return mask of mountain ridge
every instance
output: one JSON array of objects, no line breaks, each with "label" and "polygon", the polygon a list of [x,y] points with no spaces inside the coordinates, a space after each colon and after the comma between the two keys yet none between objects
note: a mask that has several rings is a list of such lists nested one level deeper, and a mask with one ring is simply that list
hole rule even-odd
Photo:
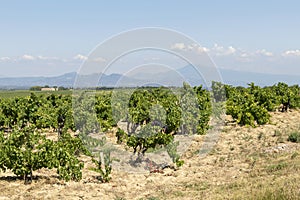
[{"label": "mountain ridge", "polygon": [[[177,70],[162,72],[164,73],[151,73],[148,78],[146,75],[142,77],[137,74],[136,76],[126,76],[118,73],[106,74],[102,74],[101,80],[97,86],[110,87],[115,87],[130,86],[132,87],[140,85],[152,85],[150,84],[158,85],[181,86],[183,81],[186,81],[192,85],[204,84],[204,81],[199,79],[199,76],[195,75],[198,73],[192,66],[185,66]],[[27,89],[33,86],[43,86],[45,85],[54,86],[73,87],[76,80],[83,78],[87,82],[94,79],[94,82],[98,82],[100,74],[83,75],[79,76],[77,72],[71,72],[56,76],[49,77],[45,76],[31,77],[0,77],[0,89]],[[252,72],[241,71],[225,69],[219,69],[220,74],[225,84],[245,86],[249,83],[253,82],[259,86],[273,85],[279,82],[284,82],[290,85],[296,84],[300,84],[300,75],[288,75],[272,74]]]}]

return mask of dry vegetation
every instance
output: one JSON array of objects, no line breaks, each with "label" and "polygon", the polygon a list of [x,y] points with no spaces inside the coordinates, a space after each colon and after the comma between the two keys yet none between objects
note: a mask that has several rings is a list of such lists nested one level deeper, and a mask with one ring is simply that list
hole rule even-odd
[{"label": "dry vegetation", "polygon": [[287,113],[276,112],[272,114],[272,124],[256,127],[242,127],[232,124],[225,126],[215,147],[205,158],[198,157],[198,150],[203,142],[204,136],[195,137],[189,149],[183,156],[185,163],[183,167],[176,171],[166,168],[163,173],[130,173],[113,170],[112,179],[109,183],[99,183],[95,177],[96,173],[89,170],[91,163],[85,156],[81,158],[86,162],[82,180],[78,182],[65,182],[58,180],[54,171],[46,170],[41,170],[35,173],[36,176],[32,184],[24,185],[22,180],[16,179],[13,174],[8,172],[0,174],[0,199],[120,199],[226,199],[300,199],[300,143],[287,142],[288,135],[294,131],[300,131],[300,110],[294,110]]}]

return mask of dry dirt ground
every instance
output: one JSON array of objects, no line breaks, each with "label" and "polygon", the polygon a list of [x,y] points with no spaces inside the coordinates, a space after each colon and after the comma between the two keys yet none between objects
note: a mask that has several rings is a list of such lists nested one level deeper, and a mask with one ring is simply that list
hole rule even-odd
[{"label": "dry dirt ground", "polygon": [[250,127],[241,127],[234,124],[227,124],[220,133],[218,142],[206,157],[199,157],[198,151],[203,143],[205,136],[195,136],[189,148],[182,156],[185,163],[179,170],[166,169],[161,173],[153,173],[147,172],[133,173],[112,169],[112,180],[108,183],[99,183],[95,177],[98,173],[88,170],[92,163],[85,157],[80,158],[86,161],[83,173],[83,179],[79,182],[66,182],[58,180],[55,171],[45,170],[34,172],[35,178],[32,184],[24,185],[22,180],[16,179],[11,172],[0,173],[0,199],[120,199],[193,199],[300,199],[300,143],[287,142],[288,135],[294,131],[300,131],[300,110],[294,110],[287,113],[271,113],[272,117],[270,124],[254,128]]}]

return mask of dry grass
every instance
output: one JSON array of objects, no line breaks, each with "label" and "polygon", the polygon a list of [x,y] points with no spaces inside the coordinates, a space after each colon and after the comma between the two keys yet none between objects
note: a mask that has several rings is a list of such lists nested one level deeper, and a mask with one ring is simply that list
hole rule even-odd
[{"label": "dry grass", "polygon": [[12,173],[0,173],[0,199],[120,199],[201,199],[300,199],[300,144],[286,141],[291,132],[300,130],[300,110],[286,113],[272,113],[272,124],[255,128],[232,125],[227,125],[220,134],[219,141],[212,151],[204,158],[199,158],[197,151],[201,146],[204,136],[197,136],[188,150],[183,156],[185,163],[181,169],[176,171],[169,169],[165,169],[163,174],[157,173],[153,174],[147,173],[141,173],[137,174],[118,171],[113,171],[111,183],[99,184],[95,178],[95,173],[87,169],[92,165],[87,157],[82,157],[86,162],[85,168],[83,172],[83,180],[79,182],[70,182],[66,183],[57,179],[55,171],[47,170],[41,170],[36,173],[37,177],[31,185],[24,185],[22,180],[15,179]]}]

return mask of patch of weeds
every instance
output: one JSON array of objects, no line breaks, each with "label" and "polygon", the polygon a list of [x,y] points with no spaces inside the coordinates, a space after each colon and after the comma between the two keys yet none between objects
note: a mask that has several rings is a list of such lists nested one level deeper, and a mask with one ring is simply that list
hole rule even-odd
[{"label": "patch of weeds", "polygon": [[281,189],[277,191],[273,191],[269,189],[269,190],[264,191],[259,198],[262,200],[276,199],[280,200],[278,199],[282,200],[280,199],[286,199],[285,194],[284,196],[284,191],[282,189],[281,187]]},{"label": "patch of weeds", "polygon": [[287,163],[281,162],[280,163],[271,165],[267,167],[267,171],[270,172],[275,172],[283,169],[287,167],[289,165]]},{"label": "patch of weeds", "polygon": [[112,167],[111,165],[112,161],[110,157],[110,152],[105,152],[107,153],[100,152],[98,159],[92,158],[92,161],[96,167],[90,169],[92,170],[99,173],[99,176],[95,177],[100,181],[104,183],[107,182],[109,182],[111,179],[110,175],[111,173]]},{"label": "patch of weeds", "polygon": [[183,191],[177,190],[173,192],[174,196],[181,197],[185,196],[184,195],[184,193],[182,192]]},{"label": "patch of weeds", "polygon": [[148,197],[147,200],[159,200],[159,198],[157,197]]},{"label": "patch of weeds", "polygon": [[229,183],[227,187],[229,189],[236,189],[241,188],[241,185],[239,183],[235,182],[233,183]]},{"label": "patch of weeds", "polygon": [[182,160],[180,160],[180,156],[177,152],[177,148],[179,144],[178,140],[177,142],[171,142],[171,143],[167,145],[167,152],[171,159],[172,159],[173,163],[175,163],[177,167],[181,167],[184,163],[184,161]]},{"label": "patch of weeds", "polygon": [[146,199],[142,198],[138,200],[159,200],[159,198],[157,197],[147,197]]},{"label": "patch of weeds", "polygon": [[273,136],[274,137],[278,137],[282,136],[282,132],[279,130],[275,130]]},{"label": "patch of weeds", "polygon": [[300,154],[298,152],[294,152],[291,157],[291,159],[297,158],[296,157]]},{"label": "patch of weeds", "polygon": [[111,161],[121,162],[122,161],[118,158],[111,158]]},{"label": "patch of weeds", "polygon": [[288,140],[288,141],[298,143],[300,143],[300,132],[293,132],[289,135]]},{"label": "patch of weeds", "polygon": [[278,144],[279,143],[284,143],[284,138],[281,136],[280,135],[277,139],[276,143]]},{"label": "patch of weeds", "polygon": [[228,128],[224,128],[223,127],[222,132],[227,133],[231,130]]},{"label": "patch of weeds", "polygon": [[299,199],[299,191],[292,185],[293,186],[288,188],[284,186],[284,187],[269,188],[265,188],[261,189],[254,194],[252,193],[250,200],[271,200],[269,199],[276,200],[280,200],[295,199]]},{"label": "patch of weeds", "polygon": [[224,157],[220,157],[219,161],[222,162],[226,160],[226,158]]},{"label": "patch of weeds", "polygon": [[226,158],[224,157],[220,157],[218,160],[218,162],[219,166],[223,167],[225,164]]},{"label": "patch of weeds", "polygon": [[264,133],[262,132],[260,132],[257,138],[259,140],[266,138],[265,137]]},{"label": "patch of weeds", "polygon": [[258,157],[250,157],[245,160],[249,165],[249,166],[252,171],[254,167],[258,160]]},{"label": "patch of weeds", "polygon": [[240,146],[239,148],[242,152],[246,151],[245,147],[244,146]]},{"label": "patch of weeds", "polygon": [[242,137],[243,140],[248,141],[252,140],[254,138],[252,136],[247,134],[243,134]]},{"label": "patch of weeds", "polygon": [[195,191],[201,191],[209,189],[210,185],[208,183],[204,182],[200,183],[187,183],[189,184],[185,185],[185,188],[189,188]]},{"label": "patch of weeds", "polygon": [[[209,153],[208,155],[213,155],[217,153],[215,149],[212,149]],[[197,154],[201,153],[200,152],[200,150],[197,150]]]},{"label": "patch of weeds", "polygon": [[121,197],[116,197],[115,200],[127,200],[125,198]]}]

